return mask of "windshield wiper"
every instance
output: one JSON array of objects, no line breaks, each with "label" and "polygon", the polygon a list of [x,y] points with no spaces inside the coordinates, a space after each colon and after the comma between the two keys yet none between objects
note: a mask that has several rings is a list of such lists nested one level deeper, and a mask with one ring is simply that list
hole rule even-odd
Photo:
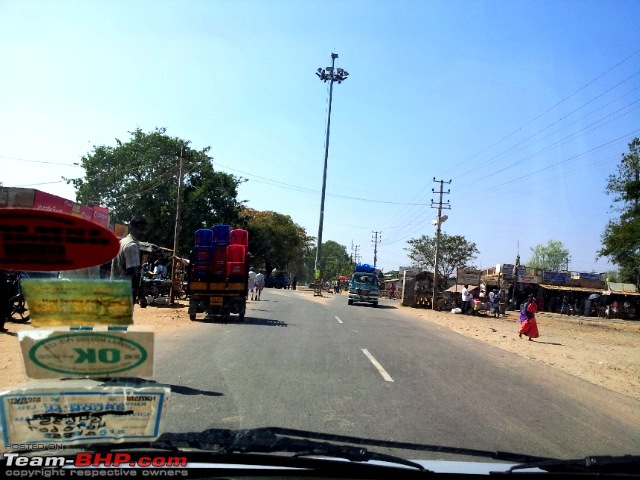
[{"label": "windshield wiper", "polygon": [[333,443],[279,434],[278,429],[264,428],[255,429],[237,430],[211,429],[196,433],[167,433],[160,436],[156,442],[152,442],[155,447],[194,448],[201,450],[213,450],[220,453],[293,453],[295,457],[312,456],[319,456],[341,458],[354,462],[381,461],[398,464],[418,469],[422,471],[427,471],[422,465],[396,456],[370,451],[363,447]]},{"label": "windshield wiper", "polygon": [[76,448],[86,451],[108,451],[142,449],[155,449],[176,452],[199,452],[203,455],[219,454],[224,455],[236,453],[292,453],[294,457],[309,457],[313,456],[342,458],[353,462],[380,461],[398,464],[429,472],[422,465],[397,456],[371,451],[364,447],[376,447],[401,450],[419,451],[462,456],[481,457],[518,464],[513,468],[531,468],[541,465],[554,465],[565,461],[557,459],[510,452],[483,450],[365,438],[275,427],[232,430],[212,428],[200,432],[164,433],[155,441],[112,443],[104,442],[80,445]]},{"label": "windshield wiper", "polygon": [[602,474],[625,474],[640,475],[640,456],[628,455],[622,456],[588,456],[580,459],[552,460],[524,463],[512,466],[505,474],[526,469],[537,468],[552,473],[579,473]]}]

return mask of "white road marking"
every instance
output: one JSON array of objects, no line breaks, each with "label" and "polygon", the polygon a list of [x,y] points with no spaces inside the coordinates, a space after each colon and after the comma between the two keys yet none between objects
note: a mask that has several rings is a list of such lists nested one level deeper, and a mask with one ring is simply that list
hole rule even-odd
[{"label": "white road marking", "polygon": [[367,349],[362,349],[363,352],[379,372],[382,375],[383,379],[389,382],[395,382],[392,378],[381,365],[373,356]]},{"label": "white road marking", "polygon": [[336,320],[340,323],[342,324],[343,322],[339,317],[335,316]]}]

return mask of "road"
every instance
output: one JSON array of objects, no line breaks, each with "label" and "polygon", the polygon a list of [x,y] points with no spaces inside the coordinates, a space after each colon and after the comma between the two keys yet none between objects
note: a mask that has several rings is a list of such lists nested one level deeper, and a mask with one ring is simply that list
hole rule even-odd
[{"label": "road", "polygon": [[244,323],[195,322],[177,332],[157,337],[155,380],[174,386],[165,426],[167,431],[199,431],[206,428],[241,428],[276,426],[372,438],[490,450],[500,450],[566,458],[595,454],[640,454],[640,415],[636,401],[552,368],[468,338],[437,325],[402,313],[395,303],[383,299],[379,308],[347,305],[346,295],[319,298],[297,291],[266,289],[260,302],[250,302]]}]

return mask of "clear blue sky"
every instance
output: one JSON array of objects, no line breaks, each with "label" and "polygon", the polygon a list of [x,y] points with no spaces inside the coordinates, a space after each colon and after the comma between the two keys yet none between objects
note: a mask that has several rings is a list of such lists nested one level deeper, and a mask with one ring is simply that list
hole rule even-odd
[{"label": "clear blue sky", "polygon": [[571,250],[571,270],[609,270],[606,260],[594,261],[603,229],[612,214],[604,185],[633,137],[640,135],[640,1],[380,1],[191,1],[61,1],[3,0],[0,4],[0,144],[1,182],[6,186],[28,186],[73,199],[74,191],[59,178],[81,176],[84,170],[70,166],[95,146],[128,139],[128,130],[166,127],[168,134],[191,140],[195,149],[210,146],[216,168],[247,178],[239,193],[251,208],[287,213],[311,235],[317,235],[329,87],[315,76],[316,68],[329,66],[331,51],[339,54],[337,65],[351,73],[334,91],[324,230],[324,239],[359,245],[363,261],[373,263],[372,231],[382,231],[377,264],[387,270],[406,264],[406,239],[434,233],[433,178],[448,180],[450,210],[442,231],[462,235],[476,243],[481,253],[475,263],[482,267],[514,262],[518,249],[523,260],[530,258],[530,248],[552,239],[561,241]]}]

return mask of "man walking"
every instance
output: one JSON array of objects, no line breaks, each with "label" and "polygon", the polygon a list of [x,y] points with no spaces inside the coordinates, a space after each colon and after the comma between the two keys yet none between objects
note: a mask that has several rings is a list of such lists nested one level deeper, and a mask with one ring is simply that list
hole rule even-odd
[{"label": "man walking", "polygon": [[256,296],[256,300],[260,300],[261,293],[264,287],[265,283],[265,278],[264,273],[260,272],[258,273],[257,273],[255,278]]}]

